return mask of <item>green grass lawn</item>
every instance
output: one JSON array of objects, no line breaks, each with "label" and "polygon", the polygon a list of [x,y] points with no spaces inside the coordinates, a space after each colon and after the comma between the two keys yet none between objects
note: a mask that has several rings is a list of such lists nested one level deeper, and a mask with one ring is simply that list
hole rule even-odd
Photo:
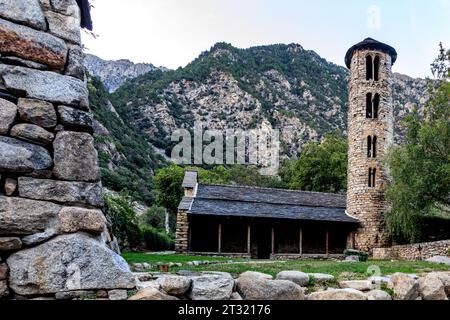
[{"label": "green grass lawn", "polygon": [[[348,263],[344,262],[317,260],[311,260],[264,263],[257,260],[246,260],[204,256],[200,257],[185,255],[164,255],[140,253],[124,253],[123,256],[129,263],[144,262],[151,264],[155,264],[159,262],[178,262],[183,263],[183,267],[172,267],[169,271],[174,272],[181,270],[202,271],[219,271],[228,272],[235,276],[246,271],[256,271],[266,273],[275,276],[278,272],[286,270],[297,270],[309,273],[324,273],[334,275],[338,280],[349,279],[365,279],[372,275],[379,270],[381,275],[387,275],[397,272],[417,274],[434,271],[450,271],[450,266],[434,264],[421,261],[388,261],[370,260],[366,262]],[[185,263],[196,260],[194,261],[200,261],[206,260],[226,262],[232,260],[236,263],[231,264],[221,264],[194,266],[190,266]]]},{"label": "green grass lawn", "polygon": [[127,253],[122,253],[122,257],[129,263],[147,263],[151,264],[162,263],[167,263],[171,262],[176,263],[182,263],[184,264],[191,261],[215,261],[219,262],[236,261],[244,261],[244,259],[237,259],[220,257],[202,256],[197,256],[177,254],[169,254],[145,253],[129,252],[125,252]]}]

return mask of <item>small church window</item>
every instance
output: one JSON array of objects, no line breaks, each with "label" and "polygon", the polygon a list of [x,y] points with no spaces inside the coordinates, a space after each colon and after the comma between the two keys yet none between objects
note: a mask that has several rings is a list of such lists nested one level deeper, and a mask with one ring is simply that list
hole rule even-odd
[{"label": "small church window", "polygon": [[380,101],[380,95],[377,93],[374,98],[373,105],[373,118],[376,119],[378,118],[379,107]]},{"label": "small church window", "polygon": [[377,137],[375,136],[368,136],[367,141],[367,150],[368,158],[376,158],[377,154]]},{"label": "small church window", "polygon": [[378,55],[377,55],[374,60],[373,68],[374,72],[374,81],[378,81],[379,79],[379,73],[380,63],[380,59]]},{"label": "small church window", "polygon": [[374,188],[376,186],[375,182],[376,178],[376,169],[374,168],[369,168],[368,187]]},{"label": "small church window", "polygon": [[366,98],[366,117],[368,118],[372,118],[372,95],[371,93],[367,93]]},{"label": "small church window", "polygon": [[366,118],[371,119],[378,119],[379,108],[380,100],[380,96],[378,93],[373,96],[372,93],[367,93],[366,98]]},{"label": "small church window", "polygon": [[373,78],[373,62],[371,54],[366,57],[366,80],[372,80]]}]

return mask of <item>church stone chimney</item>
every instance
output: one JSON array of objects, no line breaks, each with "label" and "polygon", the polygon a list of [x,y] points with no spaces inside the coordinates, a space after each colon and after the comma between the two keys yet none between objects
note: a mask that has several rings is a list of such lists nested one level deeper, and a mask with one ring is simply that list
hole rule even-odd
[{"label": "church stone chimney", "polygon": [[388,209],[388,205],[385,199],[385,189],[389,180],[387,169],[383,165],[383,161],[390,147],[393,143],[393,114],[392,73],[391,69],[397,58],[397,54],[394,48],[370,38],[368,38],[350,48],[345,57],[345,62],[350,71],[348,126],[348,139],[349,145],[347,210],[348,214],[360,220],[362,225],[355,235],[355,248],[369,252],[374,248],[388,246],[390,241],[385,220],[385,215]]}]

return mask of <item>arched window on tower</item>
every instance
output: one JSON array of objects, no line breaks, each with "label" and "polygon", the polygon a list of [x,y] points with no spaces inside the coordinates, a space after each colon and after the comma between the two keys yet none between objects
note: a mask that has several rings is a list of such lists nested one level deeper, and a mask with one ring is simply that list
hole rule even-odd
[{"label": "arched window on tower", "polygon": [[379,79],[379,73],[380,63],[380,59],[378,55],[377,55],[374,60],[373,66],[374,74],[374,81],[378,81]]},{"label": "arched window on tower", "polygon": [[373,78],[373,60],[371,55],[368,55],[366,58],[366,80],[372,80]]},{"label": "arched window on tower", "polygon": [[376,158],[377,154],[377,137],[375,136],[368,136],[367,141],[367,154],[368,158]]},{"label": "arched window on tower", "polygon": [[376,180],[376,168],[369,168],[368,185],[371,188],[375,188],[376,184],[375,182]]},{"label": "arched window on tower", "polygon": [[379,108],[380,100],[380,95],[377,93],[376,92],[373,102],[373,117],[374,119],[378,119]]},{"label": "arched window on tower", "polygon": [[372,119],[371,118],[373,117],[372,108],[372,95],[371,93],[367,93],[366,98],[366,118]]},{"label": "arched window on tower", "polygon": [[376,158],[377,156],[377,137],[375,136],[373,136],[372,141],[372,158]]},{"label": "arched window on tower", "polygon": [[380,102],[380,96],[378,93],[373,96],[372,93],[367,93],[366,96],[366,118],[371,119],[378,119],[379,108]]}]

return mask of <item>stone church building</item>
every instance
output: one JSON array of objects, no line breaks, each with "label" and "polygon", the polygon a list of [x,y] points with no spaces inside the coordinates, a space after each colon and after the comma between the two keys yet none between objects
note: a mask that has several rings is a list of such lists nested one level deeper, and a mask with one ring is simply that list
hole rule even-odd
[{"label": "stone church building", "polygon": [[183,184],[185,195],[179,206],[176,235],[176,251],[184,253],[209,254],[265,259],[320,257],[340,256],[347,247],[372,252],[374,248],[389,246],[389,240],[384,216],[389,207],[383,194],[389,178],[387,170],[383,165],[383,159],[393,142],[392,67],[397,58],[396,49],[368,37],[348,50],[344,61],[350,70],[348,125],[349,156],[348,163],[348,196],[332,194],[263,188],[209,185],[198,183],[197,172],[186,172]]}]

